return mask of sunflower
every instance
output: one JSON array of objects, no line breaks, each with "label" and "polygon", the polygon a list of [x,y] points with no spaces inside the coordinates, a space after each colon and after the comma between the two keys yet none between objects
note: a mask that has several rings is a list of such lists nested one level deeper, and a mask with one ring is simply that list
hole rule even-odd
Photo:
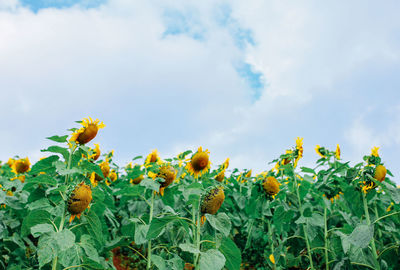
[{"label": "sunflower", "polygon": [[[95,146],[95,148],[93,149],[90,148],[90,150],[92,153],[93,154],[89,155],[89,159],[96,160],[100,157],[101,152],[99,146],[99,144],[94,144]],[[86,158],[86,155],[82,154],[84,155],[82,156]]]},{"label": "sunflower", "polygon": [[190,174],[194,175],[195,179],[196,178],[202,175],[207,172],[210,168],[211,164],[209,160],[209,152],[207,149],[203,152],[202,147],[199,147],[197,152],[196,153],[192,155],[190,162],[187,163],[186,168]]},{"label": "sunflower", "polygon": [[269,259],[273,265],[274,263],[275,265],[275,259],[273,254],[270,254]]},{"label": "sunflower", "polygon": [[12,168],[13,164],[15,161],[13,158],[9,158],[9,161],[8,159],[7,163],[10,168]]},{"label": "sunflower", "polygon": [[147,167],[151,165],[152,163],[161,164],[162,164],[162,161],[157,150],[158,149],[155,149],[146,157],[145,162],[145,166]]},{"label": "sunflower", "polygon": [[[24,183],[26,178],[26,176],[24,175],[21,175],[14,177],[9,180],[12,181],[13,181],[17,179],[21,181],[21,183]],[[40,172],[39,174],[41,174]]]},{"label": "sunflower", "polygon": [[163,197],[165,188],[169,186],[175,179],[177,174],[177,172],[172,166],[168,165],[164,166],[161,167],[157,175],[157,177],[163,178],[165,181],[160,183],[160,187],[159,192]]},{"label": "sunflower", "polygon": [[92,172],[90,179],[91,182],[94,187],[97,186],[98,182],[104,180],[102,179],[107,178],[110,173],[110,168],[109,163],[107,158],[106,160],[100,163],[100,165],[99,165],[104,177],[104,178],[94,172]]},{"label": "sunflower", "polygon": [[229,166],[229,158],[227,158],[222,165],[222,169],[227,169]]},{"label": "sunflower", "polygon": [[322,157],[322,158],[326,158],[325,153],[325,149],[324,147],[320,147],[320,145],[316,145],[315,149],[316,153]]},{"label": "sunflower", "polygon": [[12,171],[16,174],[24,173],[30,170],[30,166],[31,164],[27,156],[26,158],[22,159],[15,160],[12,165]]},{"label": "sunflower", "polygon": [[104,123],[99,121],[97,118],[94,122],[93,119],[89,117],[90,118],[85,118],[81,121],[82,127],[79,129],[75,130],[71,136],[70,141],[73,141],[78,144],[85,144],[89,142],[96,137],[98,130],[105,127]]},{"label": "sunflower", "polygon": [[225,169],[223,169],[223,170],[219,172],[215,178],[216,181],[221,182],[224,180],[225,174]]},{"label": "sunflower", "polygon": [[141,175],[133,179],[130,179],[130,183],[135,184],[135,185],[140,183],[144,178],[144,175]]},{"label": "sunflower", "polygon": [[374,179],[379,180],[377,181],[382,182],[384,181],[386,176],[387,170],[384,165],[378,165],[375,170],[374,177]]},{"label": "sunflower", "polygon": [[246,178],[250,178],[252,174],[252,170],[249,170],[245,175]]},{"label": "sunflower", "polygon": [[216,188],[210,189],[203,198],[202,200],[201,207],[200,206],[202,216],[201,218],[201,222],[203,225],[206,219],[204,215],[207,213],[208,214],[212,214],[212,215],[216,214],[219,209],[221,206],[225,198],[224,192],[222,187],[218,187]]},{"label": "sunflower", "polygon": [[269,195],[274,197],[280,190],[280,184],[275,177],[271,176],[269,176],[263,179],[262,185],[265,192]]},{"label": "sunflower", "polygon": [[371,156],[378,157],[379,157],[378,151],[379,149],[379,147],[376,147],[376,146],[372,148],[371,151]]},{"label": "sunflower", "polygon": [[336,159],[338,159],[339,160],[341,155],[341,151],[339,145],[340,144],[337,144],[335,154]]},{"label": "sunflower", "polygon": [[84,184],[84,182],[81,182],[74,190],[71,194],[68,200],[67,204],[67,208],[71,215],[69,222],[71,223],[75,217],[76,216],[80,219],[81,214],[89,205],[92,200],[92,192],[90,186]]},{"label": "sunflower", "polygon": [[294,163],[294,167],[297,167],[297,164],[299,160],[303,157],[303,138],[297,137],[296,140],[296,152],[297,156]]}]

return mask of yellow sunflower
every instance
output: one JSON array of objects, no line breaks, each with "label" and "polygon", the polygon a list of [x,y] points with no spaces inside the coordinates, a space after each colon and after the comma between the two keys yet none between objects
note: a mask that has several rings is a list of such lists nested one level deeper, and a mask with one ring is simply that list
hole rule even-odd
[{"label": "yellow sunflower", "polygon": [[376,146],[372,148],[371,151],[371,156],[379,157],[379,154],[378,153],[379,147],[376,147]]},{"label": "yellow sunflower", "polygon": [[75,130],[71,136],[70,141],[73,141],[78,144],[85,144],[89,142],[96,137],[98,130],[105,127],[104,123],[99,121],[97,118],[94,122],[93,119],[89,117],[90,118],[85,118],[81,121],[82,127],[79,129]]},{"label": "yellow sunflower", "polygon": [[157,149],[153,150],[146,158],[145,163],[146,168],[147,167],[151,164],[154,163],[158,164],[162,164],[162,161],[157,150]]},{"label": "yellow sunflower", "polygon": [[379,180],[377,181],[382,182],[384,181],[386,176],[387,170],[384,165],[378,165],[375,170],[374,177],[374,179]]},{"label": "yellow sunflower", "polygon": [[339,144],[337,144],[335,154],[336,159],[338,159],[339,161],[341,154],[341,152]]},{"label": "yellow sunflower", "polygon": [[297,156],[294,163],[294,167],[297,167],[297,164],[299,160],[303,157],[303,138],[297,137],[296,140],[296,144]]},{"label": "yellow sunflower", "polygon": [[22,159],[15,160],[12,165],[12,171],[16,174],[24,173],[29,171],[30,170],[30,166],[31,164],[27,156],[26,158]]},{"label": "yellow sunflower", "polygon": [[105,178],[103,178],[99,175],[94,172],[92,172],[90,179],[91,182],[94,187],[96,187],[99,181],[101,181],[109,176],[110,172],[110,167],[109,162],[106,158],[106,160],[100,163],[100,165],[99,165],[104,177]]},{"label": "yellow sunflower", "polygon": [[225,169],[224,169],[220,172],[219,172],[215,178],[216,181],[221,182],[224,180],[225,176]]},{"label": "yellow sunflower", "polygon": [[263,188],[266,193],[274,197],[280,190],[280,184],[275,177],[269,176],[265,178],[264,179],[262,183]]},{"label": "yellow sunflower", "polygon": [[10,168],[12,168],[12,166],[15,161],[13,158],[9,158],[9,161],[8,159],[7,163]]},{"label": "yellow sunflower", "polygon": [[316,153],[322,157],[322,158],[326,158],[326,156],[321,152],[324,151],[322,147],[319,146],[321,145],[316,145],[315,149]]},{"label": "yellow sunflower", "polygon": [[245,175],[245,177],[250,178],[252,174],[252,170],[249,170]]},{"label": "yellow sunflower", "polygon": [[209,160],[209,152],[207,149],[203,152],[202,147],[199,147],[197,152],[196,153],[192,155],[190,162],[187,163],[186,168],[190,174],[195,176],[194,177],[196,178],[202,175],[207,172],[210,168],[211,164]]},{"label": "yellow sunflower", "polygon": [[223,170],[224,169],[227,169],[229,165],[229,158],[227,158],[222,165]]}]

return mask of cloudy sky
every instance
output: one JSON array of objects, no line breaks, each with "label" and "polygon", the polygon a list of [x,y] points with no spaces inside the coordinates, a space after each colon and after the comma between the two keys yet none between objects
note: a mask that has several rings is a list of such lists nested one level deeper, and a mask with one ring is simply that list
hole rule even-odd
[{"label": "cloudy sky", "polygon": [[44,137],[67,134],[66,129],[78,126],[73,122],[89,116],[103,120],[107,128],[100,130],[96,140],[104,151],[114,149],[118,163],[123,165],[137,155],[144,155],[156,147],[163,157],[169,157],[187,149],[209,148],[214,166],[230,156],[232,166],[260,171],[272,167],[268,163],[294,144],[296,136],[304,137],[305,156],[301,165],[311,165],[318,157],[313,148],[318,144],[334,150],[337,143],[341,146],[343,159],[356,163],[375,146],[379,146],[381,157],[400,183],[400,93],[400,2],[396,0],[379,2],[353,1],[216,1],[166,0],[160,1],[102,0],[0,0],[0,111],[2,118],[0,137],[0,159],[5,160],[15,155],[28,156],[34,161],[43,156],[40,150],[50,145]]}]

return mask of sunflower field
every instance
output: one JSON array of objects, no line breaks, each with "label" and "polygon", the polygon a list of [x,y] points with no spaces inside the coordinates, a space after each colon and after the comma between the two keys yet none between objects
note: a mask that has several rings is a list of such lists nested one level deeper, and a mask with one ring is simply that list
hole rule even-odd
[{"label": "sunflower field", "polygon": [[267,165],[269,169],[254,176],[251,170],[241,170],[229,168],[229,157],[223,164],[210,166],[212,157],[209,151],[200,147],[194,151],[185,151],[175,157],[164,158],[155,150],[146,156],[134,156],[131,163],[120,166],[113,162],[114,152],[102,153],[99,144],[91,144],[105,126],[101,121],[89,118],[77,122],[81,127],[69,130],[71,134],[48,137],[55,144],[42,151],[46,157],[33,164],[26,158],[14,157],[0,165],[0,269],[119,269],[231,270],[240,269],[373,269],[391,270],[400,269],[400,190],[390,178],[394,176],[384,165],[376,147],[355,166],[341,159],[339,146],[333,151],[317,145],[315,151],[318,158],[313,168],[300,166],[303,155],[303,139],[297,138],[293,146]]}]

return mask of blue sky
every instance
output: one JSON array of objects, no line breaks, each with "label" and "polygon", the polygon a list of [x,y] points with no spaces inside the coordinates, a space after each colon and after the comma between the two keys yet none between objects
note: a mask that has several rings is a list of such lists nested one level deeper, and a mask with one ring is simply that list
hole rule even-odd
[{"label": "blue sky", "polygon": [[313,149],[317,143],[333,150],[337,143],[342,147],[343,159],[356,163],[375,146],[380,146],[381,158],[398,179],[400,165],[397,161],[400,150],[400,20],[396,12],[400,7],[398,0],[365,5],[363,1],[324,3],[317,1],[201,1],[136,1],[114,0],[103,1],[5,0],[0,3],[0,87],[1,91],[0,110],[4,127],[0,135],[1,161],[15,155],[28,156],[34,161],[44,155],[39,151],[50,144],[43,138],[56,134],[67,134],[66,129],[76,126],[73,121],[89,116],[103,120],[106,126],[95,139],[105,151],[114,149],[119,163],[124,164],[137,155],[145,155],[156,147],[164,158],[200,146],[210,149],[213,165],[220,164],[229,156],[232,166],[260,171],[271,167],[268,163],[294,144],[295,137],[304,137],[305,154],[301,165],[311,165],[318,157]]}]

